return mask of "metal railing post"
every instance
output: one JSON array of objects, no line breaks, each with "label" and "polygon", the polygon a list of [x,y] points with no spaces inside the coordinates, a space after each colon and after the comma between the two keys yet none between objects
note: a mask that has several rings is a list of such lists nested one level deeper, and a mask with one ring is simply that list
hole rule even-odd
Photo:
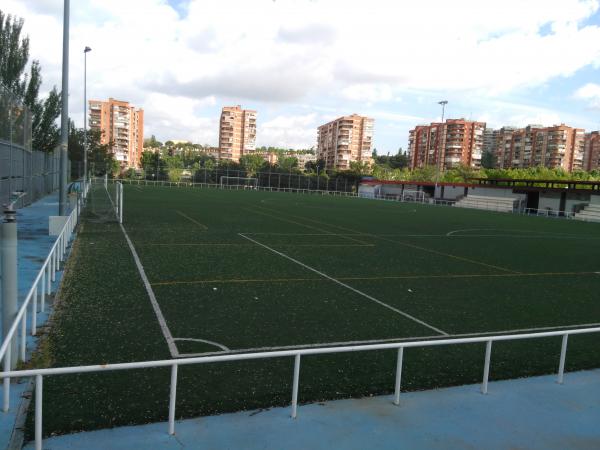
[{"label": "metal railing post", "polygon": [[294,372],[293,384],[292,401],[292,411],[291,416],[294,420],[297,416],[297,403],[299,383],[300,363],[301,355],[296,353],[295,357]]},{"label": "metal railing post", "polygon": [[404,348],[400,347],[398,350],[397,357],[396,373],[395,386],[394,405],[400,405],[401,380],[402,371],[403,363],[403,352]]},{"label": "metal railing post", "polygon": [[566,356],[567,347],[568,339],[568,334],[564,334],[562,340],[560,359],[559,366],[557,381],[558,384],[563,384],[564,378],[564,371]]},{"label": "metal railing post", "polygon": [[[3,412],[9,412],[10,394],[10,378],[6,377],[3,381]],[[3,368],[5,372],[11,371],[11,349],[12,345],[8,345],[4,358],[4,363]]]},{"label": "metal railing post", "polygon": [[481,391],[484,395],[488,393],[488,382],[489,378],[490,362],[492,345],[492,341],[490,339],[486,344],[485,360],[484,369],[483,379]]},{"label": "metal railing post", "polygon": [[169,435],[175,435],[175,420],[176,398],[178,367],[177,363],[171,366],[171,383],[170,387],[169,410]]},{"label": "metal railing post", "polygon": [[22,316],[21,329],[21,348],[20,346],[21,354],[21,358],[20,358],[22,362],[25,362],[26,356],[26,309],[25,312]]},{"label": "metal railing post", "polygon": [[42,407],[43,385],[43,380],[42,375],[36,375],[35,392],[35,450],[42,450]]},{"label": "metal railing post", "polygon": [[37,287],[35,287],[32,296],[33,294],[32,311],[32,327],[31,332],[32,336],[35,336],[37,331]]},{"label": "metal railing post", "polygon": [[46,271],[44,267],[42,270],[42,274],[40,279],[41,287],[41,313],[45,312],[45,306],[46,286],[45,280],[46,276]]}]

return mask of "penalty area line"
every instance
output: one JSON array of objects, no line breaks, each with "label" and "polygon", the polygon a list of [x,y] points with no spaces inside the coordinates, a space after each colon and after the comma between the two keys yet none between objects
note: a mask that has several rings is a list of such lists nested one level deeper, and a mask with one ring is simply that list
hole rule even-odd
[{"label": "penalty area line", "polygon": [[448,333],[425,322],[405,312],[379,300],[374,297],[359,290],[341,281],[315,269],[308,265],[268,246],[247,236],[242,233],[237,233],[242,237],[270,251],[295,263],[323,277],[372,301],[388,309],[436,332],[448,337]]}]

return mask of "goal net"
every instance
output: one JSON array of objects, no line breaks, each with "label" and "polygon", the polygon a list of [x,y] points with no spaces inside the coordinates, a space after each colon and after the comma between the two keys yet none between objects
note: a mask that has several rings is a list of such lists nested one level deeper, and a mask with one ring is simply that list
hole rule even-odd
[{"label": "goal net", "polygon": [[424,203],[425,201],[425,192],[423,191],[409,190],[404,190],[401,195],[401,196],[400,200],[404,202],[415,202]]},{"label": "goal net", "polygon": [[229,188],[240,189],[238,188],[247,189],[256,189],[258,185],[258,178],[244,177],[222,176],[220,178],[220,188]]},{"label": "goal net", "polygon": [[84,217],[88,222],[97,223],[103,223],[120,222],[122,219],[122,213],[119,209],[120,207],[122,211],[122,187],[121,183],[109,182],[102,178],[95,178],[91,180],[90,189],[86,203],[86,208],[84,211]]}]

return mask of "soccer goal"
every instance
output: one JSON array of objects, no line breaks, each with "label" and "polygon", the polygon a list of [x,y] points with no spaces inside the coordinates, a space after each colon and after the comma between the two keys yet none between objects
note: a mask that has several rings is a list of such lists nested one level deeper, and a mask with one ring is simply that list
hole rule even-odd
[{"label": "soccer goal", "polygon": [[220,188],[249,189],[256,189],[258,186],[258,178],[244,177],[221,176],[220,181]]},{"label": "soccer goal", "polygon": [[401,201],[404,202],[413,202],[424,203],[425,201],[425,192],[423,191],[409,190],[404,190],[401,195]]}]

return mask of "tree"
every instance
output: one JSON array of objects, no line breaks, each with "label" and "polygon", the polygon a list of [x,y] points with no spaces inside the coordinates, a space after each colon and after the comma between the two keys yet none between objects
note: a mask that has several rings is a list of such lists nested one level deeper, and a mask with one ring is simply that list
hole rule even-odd
[{"label": "tree", "polygon": [[[106,173],[114,174],[120,168],[111,151],[111,144],[101,144],[101,132],[98,130],[89,130],[87,142],[88,146],[88,165],[91,172],[95,175],[102,175]],[[84,150],[85,134],[83,128],[76,128],[73,122],[69,120],[69,135],[68,148],[69,158],[71,162],[71,174],[73,178],[82,176],[83,172],[83,154]]]},{"label": "tree", "polygon": [[495,162],[493,153],[487,151],[482,154],[481,162],[481,166],[484,168],[494,168],[495,166]]},{"label": "tree", "polygon": [[294,157],[288,157],[284,156],[279,158],[277,164],[281,169],[282,170],[286,172],[290,172],[298,167],[298,159]]},{"label": "tree", "polygon": [[48,152],[54,150],[59,140],[59,132],[55,122],[60,114],[60,96],[54,87],[45,101],[38,100],[39,90],[42,82],[41,67],[36,59],[30,63],[29,74],[25,73],[29,59],[29,36],[21,37],[24,20],[4,13],[0,10],[0,83],[16,96],[28,107],[32,114],[32,144],[34,149]]},{"label": "tree", "polygon": [[240,157],[240,164],[246,171],[247,176],[251,177],[255,175],[260,169],[264,164],[265,162],[263,158],[260,154],[256,154],[247,154]]}]

